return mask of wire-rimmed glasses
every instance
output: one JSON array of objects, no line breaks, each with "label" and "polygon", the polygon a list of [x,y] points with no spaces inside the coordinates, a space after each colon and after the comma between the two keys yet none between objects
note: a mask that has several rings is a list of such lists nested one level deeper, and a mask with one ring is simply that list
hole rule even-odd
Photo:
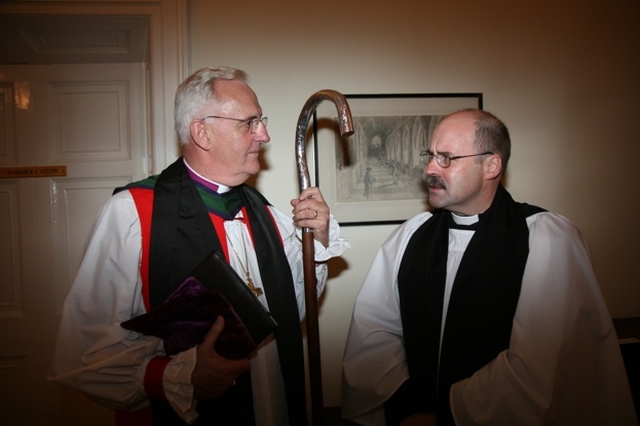
[{"label": "wire-rimmed glasses", "polygon": [[230,120],[236,121],[239,123],[238,128],[244,133],[249,133],[256,134],[259,124],[262,123],[266,128],[268,121],[268,117],[262,117],[247,119],[240,119],[228,117],[216,116],[212,115],[201,118],[201,120],[205,120],[209,118],[214,118]]},{"label": "wire-rimmed glasses", "polygon": [[468,155],[454,156],[450,156],[446,154],[441,153],[435,154],[430,151],[421,151],[420,154],[421,163],[425,166],[428,165],[431,160],[435,158],[439,166],[443,168],[447,168],[451,165],[451,161],[464,158],[471,157],[486,155],[493,155],[493,152],[488,151],[481,153]]}]

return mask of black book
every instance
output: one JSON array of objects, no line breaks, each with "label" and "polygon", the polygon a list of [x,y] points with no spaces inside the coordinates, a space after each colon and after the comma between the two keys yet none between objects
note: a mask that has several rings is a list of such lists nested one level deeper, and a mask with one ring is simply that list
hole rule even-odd
[{"label": "black book", "polygon": [[215,350],[221,355],[227,358],[236,359],[247,356],[267,337],[275,330],[278,325],[257,298],[219,252],[215,249],[197,266],[162,304],[149,312],[122,323],[123,328],[163,338],[166,354],[171,355],[186,350],[202,342],[210,327],[220,314],[225,318],[225,328],[216,342]]}]

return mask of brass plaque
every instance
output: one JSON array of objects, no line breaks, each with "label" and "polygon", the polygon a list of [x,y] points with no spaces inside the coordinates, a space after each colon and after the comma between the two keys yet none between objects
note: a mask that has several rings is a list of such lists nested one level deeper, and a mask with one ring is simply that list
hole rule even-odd
[{"label": "brass plaque", "polygon": [[29,178],[48,177],[67,176],[67,166],[32,166],[30,167],[0,167],[0,178]]}]

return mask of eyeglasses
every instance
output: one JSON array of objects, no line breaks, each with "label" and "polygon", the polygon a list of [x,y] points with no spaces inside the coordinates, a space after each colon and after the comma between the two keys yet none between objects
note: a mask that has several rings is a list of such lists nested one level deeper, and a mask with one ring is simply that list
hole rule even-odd
[{"label": "eyeglasses", "polygon": [[247,120],[228,117],[215,116],[207,116],[202,118],[201,120],[205,120],[209,118],[215,118],[222,119],[231,120],[239,122],[238,128],[244,133],[249,133],[256,134],[259,124],[262,123],[266,128],[268,121],[268,117],[263,117],[248,119]]},{"label": "eyeglasses", "polygon": [[477,154],[466,155],[458,156],[450,156],[446,154],[441,153],[435,154],[430,151],[424,151],[420,153],[421,163],[425,166],[429,164],[432,159],[435,158],[439,166],[443,168],[448,168],[453,160],[465,158],[486,155],[493,155],[494,153],[489,151]]}]

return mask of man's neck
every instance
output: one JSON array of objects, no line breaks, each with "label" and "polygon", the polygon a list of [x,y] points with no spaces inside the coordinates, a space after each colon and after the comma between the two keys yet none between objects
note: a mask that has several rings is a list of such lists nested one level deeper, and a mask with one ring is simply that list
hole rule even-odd
[{"label": "man's neck", "polygon": [[190,167],[187,161],[183,158],[184,163],[191,178],[195,181],[200,183],[206,187],[220,194],[225,193],[233,189],[225,185],[218,183],[206,178],[198,173],[194,169]]}]

